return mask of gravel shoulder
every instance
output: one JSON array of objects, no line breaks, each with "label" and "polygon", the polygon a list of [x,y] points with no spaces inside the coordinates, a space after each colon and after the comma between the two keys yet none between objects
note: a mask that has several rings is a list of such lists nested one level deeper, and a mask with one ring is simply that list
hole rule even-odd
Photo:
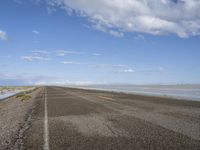
[{"label": "gravel shoulder", "polygon": [[42,88],[38,88],[29,93],[30,94],[32,98],[28,100],[23,101],[15,96],[10,97],[2,101],[0,101],[0,148],[1,150],[8,149],[18,149],[18,143],[19,145],[24,132],[26,129],[31,118],[31,114],[32,114],[37,101],[39,101],[38,97],[41,93],[43,89]]}]

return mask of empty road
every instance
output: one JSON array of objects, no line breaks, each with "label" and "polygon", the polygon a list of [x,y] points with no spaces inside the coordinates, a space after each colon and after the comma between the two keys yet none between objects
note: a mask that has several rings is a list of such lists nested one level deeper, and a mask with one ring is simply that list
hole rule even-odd
[{"label": "empty road", "polygon": [[120,149],[124,150],[135,149],[146,149],[159,150],[163,149],[198,150],[200,149],[200,103],[196,102],[168,99],[170,98],[162,98],[134,95],[128,94],[107,92],[90,90],[85,90],[51,86],[42,88],[33,112],[29,121],[28,129],[23,134],[22,140],[18,144],[18,149],[49,150],[65,150],[63,149],[69,150],[112,149]]}]

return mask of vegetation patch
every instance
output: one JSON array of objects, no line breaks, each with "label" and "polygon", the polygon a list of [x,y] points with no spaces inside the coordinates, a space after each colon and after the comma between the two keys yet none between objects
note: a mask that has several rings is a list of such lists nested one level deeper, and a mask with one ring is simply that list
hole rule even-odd
[{"label": "vegetation patch", "polygon": [[32,96],[25,93],[20,93],[22,94],[18,94],[16,97],[16,98],[20,98],[21,101],[25,101],[31,99],[32,97]]}]

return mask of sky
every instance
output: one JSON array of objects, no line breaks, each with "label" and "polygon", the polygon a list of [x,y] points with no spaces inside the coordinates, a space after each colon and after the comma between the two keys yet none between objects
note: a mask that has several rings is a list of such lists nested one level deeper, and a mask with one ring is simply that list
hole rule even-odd
[{"label": "sky", "polygon": [[104,0],[1,0],[0,3],[0,85],[42,85],[46,84],[53,85],[78,84],[76,85],[95,84],[169,84],[200,83],[200,0],[114,0],[110,1]]}]

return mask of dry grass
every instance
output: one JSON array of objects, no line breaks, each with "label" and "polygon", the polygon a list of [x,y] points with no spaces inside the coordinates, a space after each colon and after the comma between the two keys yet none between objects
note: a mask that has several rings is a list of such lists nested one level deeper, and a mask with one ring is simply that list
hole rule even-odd
[{"label": "dry grass", "polygon": [[21,101],[26,101],[32,98],[32,96],[28,94],[27,95],[25,91],[24,93],[19,94],[15,97],[18,98],[20,98]]}]

